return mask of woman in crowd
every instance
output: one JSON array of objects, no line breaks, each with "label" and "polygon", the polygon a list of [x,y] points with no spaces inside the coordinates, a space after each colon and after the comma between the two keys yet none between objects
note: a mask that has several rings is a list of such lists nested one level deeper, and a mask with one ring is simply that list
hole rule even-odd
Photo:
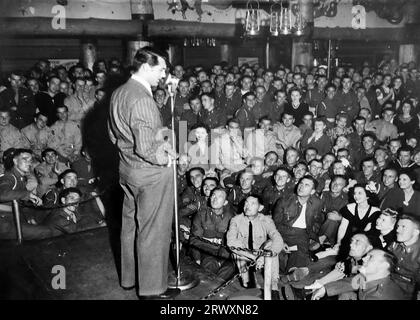
[{"label": "woman in crowd", "polygon": [[340,224],[337,235],[337,242],[336,249],[344,253],[348,250],[348,242],[352,235],[359,232],[367,232],[376,227],[375,226],[376,220],[380,214],[380,209],[369,204],[374,198],[375,194],[366,189],[366,185],[360,184],[356,184],[353,189],[353,194],[354,202],[350,203],[340,210],[340,213],[343,217]]}]

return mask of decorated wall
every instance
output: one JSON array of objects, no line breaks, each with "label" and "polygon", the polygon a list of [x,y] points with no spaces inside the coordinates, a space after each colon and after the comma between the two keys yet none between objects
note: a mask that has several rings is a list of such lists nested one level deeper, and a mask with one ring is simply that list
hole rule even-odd
[{"label": "decorated wall", "polygon": [[[404,15],[407,0],[338,0],[314,0],[314,22],[315,26],[320,28],[329,27],[329,28],[338,27],[347,28],[356,26],[356,28],[390,28],[401,27],[405,24]],[[190,0],[171,0],[165,1],[157,0],[153,0],[153,6],[155,19],[166,19],[184,21],[200,21],[206,23],[235,23],[236,19],[245,18],[246,9],[237,9],[232,5],[232,1]],[[268,12],[262,10],[262,19],[268,20],[270,16]],[[297,3],[292,1],[292,5]]]},{"label": "decorated wall", "polygon": [[0,17],[52,17],[64,11],[67,18],[83,19],[90,18],[125,20],[131,19],[131,13],[130,0],[46,0],[0,0]]}]

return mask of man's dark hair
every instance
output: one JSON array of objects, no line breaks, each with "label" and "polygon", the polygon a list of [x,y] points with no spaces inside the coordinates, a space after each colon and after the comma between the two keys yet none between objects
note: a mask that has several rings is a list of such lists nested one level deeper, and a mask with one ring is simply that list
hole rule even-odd
[{"label": "man's dark hair", "polygon": [[265,159],[268,155],[273,154],[277,157],[278,160],[279,156],[277,152],[275,151],[268,151],[264,156]]},{"label": "man's dark hair", "polygon": [[226,124],[228,127],[231,122],[238,124],[240,124],[239,120],[237,118],[233,117],[233,118],[228,119]]},{"label": "man's dark hair", "polygon": [[358,116],[354,118],[353,123],[356,123],[356,121],[361,120],[365,122],[366,123],[367,122],[365,118],[360,116]]},{"label": "man's dark hair", "polygon": [[256,94],[252,91],[250,91],[248,92],[243,95],[242,96],[242,100],[246,100],[249,96],[253,96],[256,97]]},{"label": "man's dark hair", "polygon": [[14,159],[18,157],[19,156],[24,153],[28,153],[32,155],[33,154],[32,150],[23,148],[17,148],[19,149],[14,149],[14,150],[12,154],[12,158]]},{"label": "man's dark hair", "polygon": [[200,100],[205,96],[206,96],[212,99],[213,100],[215,100],[215,95],[213,91],[209,91],[211,92],[203,92],[200,96]]},{"label": "man's dark hair", "polygon": [[313,190],[316,190],[318,186],[318,181],[316,179],[309,175],[307,175],[303,176],[299,181],[298,184],[305,179],[309,180],[313,182]]},{"label": "man's dark hair", "polygon": [[52,148],[47,148],[43,150],[41,154],[42,159],[43,158],[47,156],[45,155],[50,152],[54,152],[55,155],[58,155],[56,150]]},{"label": "man's dark hair", "polygon": [[212,177],[207,177],[203,179],[203,184],[204,186],[204,182],[207,181],[214,181],[218,187],[220,183],[218,178],[214,177],[210,176]]},{"label": "man's dark hair", "polygon": [[397,152],[398,156],[402,153],[400,152],[409,152],[411,156],[413,153],[413,148],[411,146],[405,145],[407,146],[403,146],[399,148]]},{"label": "man's dark hair", "polygon": [[378,164],[375,158],[373,157],[367,157],[363,159],[362,158],[361,165],[362,165],[366,162],[372,162],[376,167]]},{"label": "man's dark hair", "polygon": [[205,124],[200,122],[195,124],[191,127],[191,131],[192,131],[198,128],[204,128],[208,134],[210,132],[210,128]]},{"label": "man's dark hair", "polygon": [[39,112],[38,111],[35,115],[35,119],[38,119],[41,115],[47,118],[48,120],[48,116],[46,114]]},{"label": "man's dark hair", "polygon": [[133,59],[133,63],[134,71],[137,72],[143,64],[147,63],[151,66],[155,66],[159,64],[159,62],[158,58],[160,57],[164,59],[164,56],[163,56],[155,50],[149,47],[145,47],[139,50],[138,50]]},{"label": "man's dark hair", "polygon": [[76,193],[80,196],[78,197],[82,197],[83,194],[82,193],[79,189],[74,187],[70,187],[70,188],[65,189],[61,191],[59,195],[59,199],[64,198],[66,198],[69,194],[74,193]]},{"label": "man's dark hair", "polygon": [[[197,95],[190,95],[189,99],[188,97],[188,102],[191,103],[193,101],[198,99],[198,101],[199,99],[201,104],[201,97]],[[164,91],[163,88],[162,90]]]},{"label": "man's dark hair", "polygon": [[362,142],[365,137],[370,137],[375,143],[377,140],[377,139],[376,135],[372,132],[367,132],[363,134],[361,138],[361,140]]},{"label": "man's dark hair", "polygon": [[54,78],[60,81],[61,83],[61,80],[58,75],[52,74],[54,75],[52,75],[48,78],[47,83],[50,83],[53,78],[54,80]]},{"label": "man's dark hair", "polygon": [[286,172],[289,176],[289,177],[293,177],[293,173],[286,167],[285,166],[281,166],[277,168],[274,172],[273,176],[274,176],[280,171]]},{"label": "man's dark hair", "polygon": [[75,170],[71,169],[68,169],[64,171],[59,175],[58,180],[60,183],[61,179],[62,179],[68,174],[72,173],[76,174],[77,177],[77,172]]},{"label": "man's dark hair", "polygon": [[194,167],[188,170],[188,176],[190,176],[191,172],[195,171],[199,171],[204,177],[205,173],[205,170],[201,167]]}]

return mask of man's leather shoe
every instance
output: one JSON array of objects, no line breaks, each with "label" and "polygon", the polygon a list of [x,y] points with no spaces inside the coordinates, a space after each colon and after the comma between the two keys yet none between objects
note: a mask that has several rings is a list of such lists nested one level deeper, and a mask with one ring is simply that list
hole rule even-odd
[{"label": "man's leather shoe", "polygon": [[271,290],[271,300],[280,300],[280,298],[279,291],[277,290]]},{"label": "man's leather shoe", "polygon": [[171,289],[173,288],[168,288],[166,291],[158,295],[140,295],[139,298],[141,300],[171,300],[175,297],[180,294],[181,290],[177,288]]}]

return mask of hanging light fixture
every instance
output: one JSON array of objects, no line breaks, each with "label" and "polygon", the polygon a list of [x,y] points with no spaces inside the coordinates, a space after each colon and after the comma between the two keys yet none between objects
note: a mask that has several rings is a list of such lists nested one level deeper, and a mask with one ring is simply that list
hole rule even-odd
[{"label": "hanging light fixture", "polygon": [[303,35],[306,24],[301,10],[301,4],[300,0],[298,2],[295,23],[294,27],[295,31],[294,30],[295,35],[300,36],[302,36]]},{"label": "hanging light fixture", "polygon": [[278,36],[281,25],[281,11],[282,7],[281,6],[279,11],[279,1],[275,0],[275,3],[271,6],[270,11],[270,32],[272,36]]},{"label": "hanging light fixture", "polygon": [[247,5],[245,24],[245,31],[246,35],[253,36],[258,35],[260,32],[260,17],[259,4],[258,0],[248,0]]},{"label": "hanging light fixture", "polygon": [[291,17],[292,13],[291,10],[291,6],[290,4],[288,8],[283,7],[283,1],[281,4],[281,13],[280,24],[281,22],[280,29],[280,34],[284,35],[288,35],[291,33],[292,27],[292,21]]}]

